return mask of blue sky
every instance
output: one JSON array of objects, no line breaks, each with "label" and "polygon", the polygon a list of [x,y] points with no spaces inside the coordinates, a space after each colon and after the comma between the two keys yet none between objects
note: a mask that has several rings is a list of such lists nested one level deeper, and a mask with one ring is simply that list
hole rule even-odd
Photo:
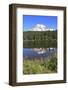
[{"label": "blue sky", "polygon": [[33,28],[38,24],[43,24],[47,26],[48,28],[52,28],[57,29],[57,16],[44,16],[30,15],[23,15],[23,19],[24,31],[28,31],[29,29]]}]

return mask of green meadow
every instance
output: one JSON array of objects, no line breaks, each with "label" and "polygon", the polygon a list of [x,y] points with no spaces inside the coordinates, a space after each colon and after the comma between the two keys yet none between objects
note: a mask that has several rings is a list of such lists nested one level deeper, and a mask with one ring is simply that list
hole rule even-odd
[{"label": "green meadow", "polygon": [[23,61],[23,73],[26,74],[36,74],[49,73],[56,73],[57,71],[57,58],[58,57],[54,56],[52,57],[46,61],[46,58],[44,61],[42,57],[40,60],[36,59],[32,60],[26,59]]}]

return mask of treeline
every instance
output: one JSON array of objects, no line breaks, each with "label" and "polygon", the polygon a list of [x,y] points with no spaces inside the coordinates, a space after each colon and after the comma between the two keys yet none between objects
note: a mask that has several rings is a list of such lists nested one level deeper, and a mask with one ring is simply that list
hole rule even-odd
[{"label": "treeline", "polygon": [[28,32],[23,32],[23,39],[26,40],[50,40],[57,39],[57,31],[26,31]]},{"label": "treeline", "polygon": [[23,32],[23,46],[26,47],[57,47],[57,31],[27,31]]}]

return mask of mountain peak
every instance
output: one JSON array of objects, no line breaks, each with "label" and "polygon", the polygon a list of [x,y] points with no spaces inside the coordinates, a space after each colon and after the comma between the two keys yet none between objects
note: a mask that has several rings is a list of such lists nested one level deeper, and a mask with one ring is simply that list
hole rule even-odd
[{"label": "mountain peak", "polygon": [[54,31],[56,29],[50,28],[49,29],[46,25],[42,24],[36,24],[36,25],[33,29],[32,27],[32,31]]},{"label": "mountain peak", "polygon": [[45,25],[41,24],[36,24],[36,25],[33,29],[33,31],[46,31],[46,27],[47,28]]}]

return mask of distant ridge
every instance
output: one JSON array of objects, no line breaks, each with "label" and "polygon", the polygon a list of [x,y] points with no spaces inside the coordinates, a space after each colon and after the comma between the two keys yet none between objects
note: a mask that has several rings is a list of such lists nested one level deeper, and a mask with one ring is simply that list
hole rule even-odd
[{"label": "distant ridge", "polygon": [[43,24],[37,24],[31,29],[25,30],[28,31],[56,31],[56,29],[54,28],[49,28],[45,25]]}]

